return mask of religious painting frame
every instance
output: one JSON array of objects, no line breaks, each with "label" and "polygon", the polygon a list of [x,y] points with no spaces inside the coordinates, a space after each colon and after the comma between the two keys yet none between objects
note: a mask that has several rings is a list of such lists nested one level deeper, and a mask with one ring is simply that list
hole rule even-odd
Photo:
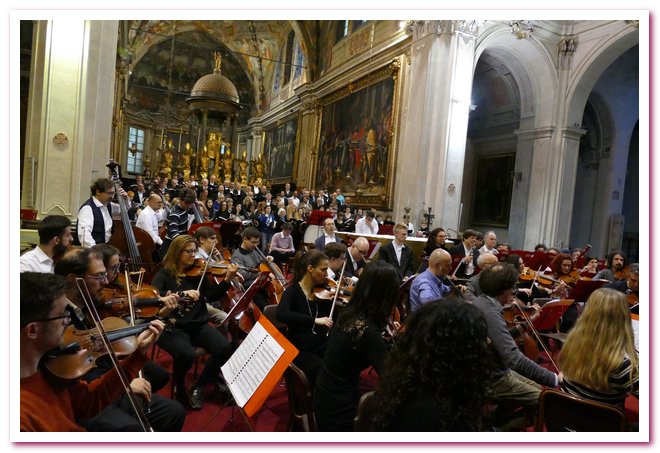
[{"label": "religious painting frame", "polygon": [[300,129],[299,127],[300,113],[295,113],[264,127],[262,153],[262,158],[267,164],[267,179],[273,184],[280,184],[293,181],[297,175],[297,165],[300,137]]},{"label": "religious painting frame", "polygon": [[376,70],[321,99],[321,113],[318,120],[312,179],[314,189],[326,188],[332,192],[338,187],[346,197],[350,197],[353,206],[383,210],[391,210],[393,205],[394,177],[397,155],[397,129],[401,86],[399,74],[402,57],[396,57],[391,63]]},{"label": "religious painting frame", "polygon": [[471,224],[492,227],[508,228],[513,186],[513,177],[515,166],[515,152],[492,154],[484,154],[476,157],[474,187],[474,192]]}]

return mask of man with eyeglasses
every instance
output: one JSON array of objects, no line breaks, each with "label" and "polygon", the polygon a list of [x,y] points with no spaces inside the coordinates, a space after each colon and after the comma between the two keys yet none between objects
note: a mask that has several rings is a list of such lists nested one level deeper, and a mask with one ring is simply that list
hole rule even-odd
[{"label": "man with eyeglasses", "polygon": [[167,233],[159,251],[162,260],[165,256],[170,245],[173,239],[182,234],[186,234],[195,216],[193,206],[197,203],[203,216],[209,213],[202,203],[198,203],[194,190],[187,188],[183,188],[180,193],[178,204],[174,205],[171,209],[167,219]]},{"label": "man with eyeglasses", "polygon": [[[86,247],[90,247],[98,243],[107,243],[111,237],[113,224],[112,217],[120,214],[120,207],[118,204],[111,202],[116,193],[115,183],[107,178],[100,178],[94,182],[90,188],[91,192],[91,196],[79,209],[75,235],[76,245],[82,245]],[[123,189],[119,188],[119,195],[124,198],[124,202],[128,202],[128,195]]]},{"label": "man with eyeglasses", "polygon": [[[243,232],[241,245],[233,253],[231,259],[232,262],[248,268],[258,268],[262,261],[261,256],[254,250],[259,246],[261,238],[261,234],[257,228],[253,227],[247,227]],[[259,272],[253,272],[245,269],[241,269],[237,272],[244,278],[243,287],[248,288],[259,275]],[[253,300],[262,311],[267,304],[268,297],[263,288],[255,295]],[[266,259],[273,261],[273,256],[267,256]]]},{"label": "man with eyeglasses", "polygon": [[368,254],[370,246],[368,240],[363,237],[358,237],[348,249],[346,256],[347,259],[345,273],[344,271],[345,277],[352,278],[353,283],[357,282],[362,269],[366,264],[365,258]]},{"label": "man with eyeglasses", "polygon": [[[56,264],[54,273],[68,278],[72,282],[66,294],[74,307],[72,320],[76,328],[84,330],[93,327],[85,318],[86,307],[79,290],[75,284],[76,278],[83,278],[93,303],[98,307],[102,302],[102,292],[104,287],[108,285],[108,278],[116,279],[117,273],[118,256],[109,251],[111,246],[97,245],[93,248],[78,248],[68,252]],[[155,431],[181,431],[185,417],[185,410],[180,403],[153,393],[150,379],[159,374],[156,365],[145,360],[141,365],[144,369],[145,378],[139,377],[132,380],[130,384],[132,391],[149,402],[148,419]],[[127,397],[123,397],[108,406],[101,412],[92,418],[84,419],[80,417],[76,422],[89,431],[141,431],[141,426],[134,416]],[[108,355],[97,358],[95,367],[81,378],[86,381],[92,382],[104,376],[113,369]],[[160,298],[165,304],[158,315],[165,317],[176,307],[176,297],[171,295]],[[99,251],[100,247],[115,258],[110,276],[105,266],[103,251]],[[162,383],[155,386],[161,389]]]},{"label": "man with eyeglasses", "polygon": [[[21,293],[20,301],[20,431],[45,432],[84,431],[86,429],[77,423],[76,419],[92,417],[122,394],[123,390],[115,370],[107,373],[100,379],[91,384],[81,380],[63,381],[43,372],[39,365],[45,353],[61,346],[63,334],[70,321],[66,293],[68,283],[66,279],[58,275],[30,272],[21,273],[20,282]],[[129,376],[136,376],[140,368],[147,360],[145,352],[165,328],[161,321],[152,321],[150,327],[138,336],[138,349],[120,363]]]}]

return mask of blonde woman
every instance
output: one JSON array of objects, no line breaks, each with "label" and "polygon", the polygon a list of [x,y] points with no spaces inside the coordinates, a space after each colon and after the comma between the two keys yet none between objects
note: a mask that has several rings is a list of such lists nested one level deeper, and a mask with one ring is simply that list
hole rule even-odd
[{"label": "blonde woman", "polygon": [[639,371],[638,356],[634,346],[634,337],[631,322],[629,306],[625,294],[605,287],[593,292],[587,301],[584,311],[575,326],[569,334],[565,345],[561,353],[559,365],[564,375],[562,386],[568,393],[585,398],[622,407],[628,392],[638,398],[638,375]]}]

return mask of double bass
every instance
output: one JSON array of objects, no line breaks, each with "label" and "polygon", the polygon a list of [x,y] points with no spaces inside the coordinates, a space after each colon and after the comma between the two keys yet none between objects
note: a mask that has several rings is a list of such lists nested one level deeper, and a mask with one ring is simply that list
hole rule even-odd
[{"label": "double bass", "polygon": [[153,255],[155,251],[155,244],[149,233],[133,225],[130,220],[127,207],[119,195],[119,189],[121,186],[120,166],[115,161],[110,160],[107,165],[110,171],[110,179],[114,181],[117,191],[118,203],[120,207],[121,216],[121,220],[114,220],[113,232],[108,243],[117,247],[124,257],[128,257],[130,272],[136,273],[144,269],[147,282],[151,281],[157,270],[157,265],[153,261]]}]

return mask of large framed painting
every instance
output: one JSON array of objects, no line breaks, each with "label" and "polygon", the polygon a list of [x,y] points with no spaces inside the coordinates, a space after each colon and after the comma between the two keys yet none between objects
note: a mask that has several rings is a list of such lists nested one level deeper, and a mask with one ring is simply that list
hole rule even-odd
[{"label": "large framed painting", "polygon": [[476,174],[474,190],[474,201],[472,213],[472,224],[486,226],[507,228],[509,224],[510,207],[513,184],[513,175],[515,164],[515,153],[495,155],[483,155],[476,158]]},{"label": "large framed painting", "polygon": [[317,157],[314,167],[314,187],[332,190],[340,188],[343,194],[352,197],[352,205],[382,209],[392,209],[393,177],[396,155],[394,147],[397,118],[399,60],[395,59],[391,64],[382,68],[336,92],[322,99],[322,110],[318,138]]},{"label": "large framed painting", "polygon": [[264,131],[263,150],[265,159],[269,164],[268,177],[274,184],[289,182],[295,179],[294,168],[294,164],[297,160],[298,126],[298,114],[295,114],[282,120],[271,126],[267,126]]}]

